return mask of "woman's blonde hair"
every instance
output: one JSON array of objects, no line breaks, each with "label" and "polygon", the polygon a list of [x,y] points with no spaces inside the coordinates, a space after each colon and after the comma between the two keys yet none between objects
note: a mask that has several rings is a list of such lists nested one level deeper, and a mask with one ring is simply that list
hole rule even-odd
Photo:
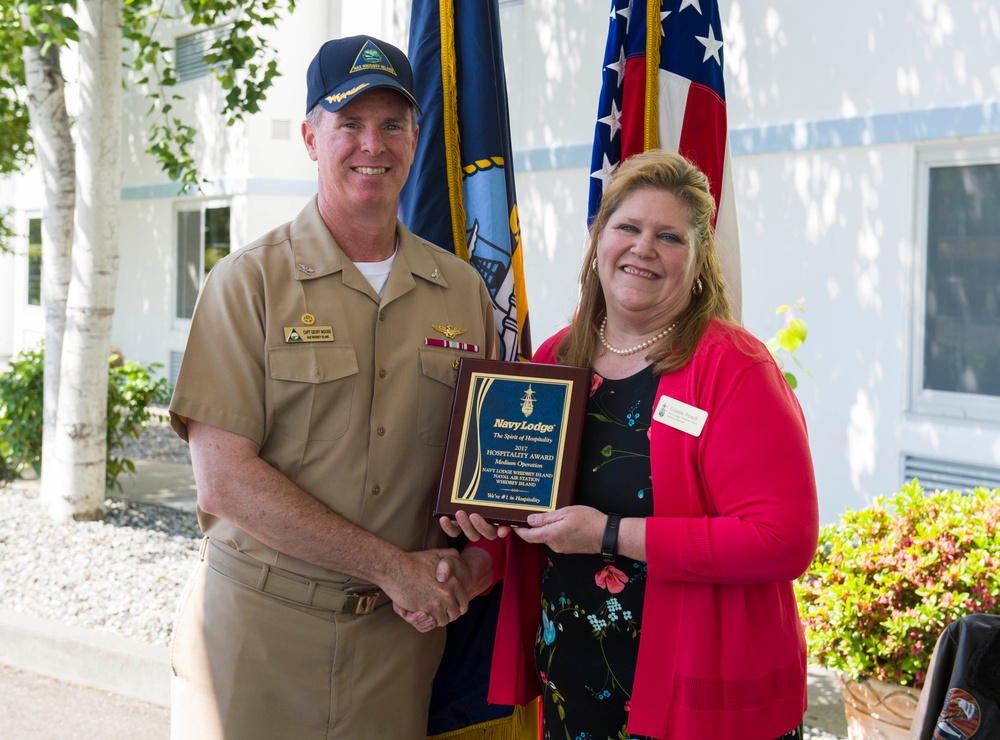
[{"label": "woman's blonde hair", "polygon": [[589,244],[581,273],[581,296],[571,329],[555,353],[557,360],[564,364],[591,367],[595,356],[597,333],[607,308],[606,299],[597,271],[591,267],[604,228],[625,199],[637,190],[649,189],[669,192],[687,207],[691,251],[689,264],[702,266],[692,282],[692,301],[677,319],[677,326],[664,341],[656,343],[646,356],[654,366],[654,374],[659,375],[683,367],[691,358],[710,319],[717,318],[732,322],[732,318],[714,242],[713,220],[716,208],[707,177],[689,160],[679,154],[657,149],[632,156],[620,165],[611,178],[604,192],[600,208],[589,229]]}]

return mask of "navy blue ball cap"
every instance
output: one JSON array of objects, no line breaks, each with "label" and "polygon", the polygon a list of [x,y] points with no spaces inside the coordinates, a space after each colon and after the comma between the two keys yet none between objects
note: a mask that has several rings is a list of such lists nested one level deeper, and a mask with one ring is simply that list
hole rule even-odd
[{"label": "navy blue ball cap", "polygon": [[420,108],[415,97],[411,65],[403,52],[393,45],[369,36],[361,35],[331,40],[325,43],[310,63],[307,72],[307,114],[318,103],[331,112],[338,110],[364,92],[380,87],[389,87],[399,92],[420,112]]}]

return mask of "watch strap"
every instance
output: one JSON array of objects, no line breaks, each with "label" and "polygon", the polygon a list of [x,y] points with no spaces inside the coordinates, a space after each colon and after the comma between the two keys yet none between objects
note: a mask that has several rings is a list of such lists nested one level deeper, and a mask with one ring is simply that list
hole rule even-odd
[{"label": "watch strap", "polygon": [[609,513],[601,544],[601,555],[605,562],[613,563],[616,558],[620,519],[620,515],[613,513]]}]

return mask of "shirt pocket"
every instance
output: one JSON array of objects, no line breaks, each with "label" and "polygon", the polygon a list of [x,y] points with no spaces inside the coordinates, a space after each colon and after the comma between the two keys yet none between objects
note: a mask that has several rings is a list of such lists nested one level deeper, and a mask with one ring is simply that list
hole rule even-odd
[{"label": "shirt pocket", "polygon": [[270,385],[275,426],[280,433],[302,441],[339,439],[347,431],[351,414],[356,379],[359,371],[354,345],[319,346],[296,345],[269,349]]},{"label": "shirt pocket", "polygon": [[420,371],[418,383],[418,435],[421,441],[429,445],[443,446],[447,438],[457,376],[457,363],[463,357],[472,357],[476,355],[464,354],[429,348],[420,348]]}]

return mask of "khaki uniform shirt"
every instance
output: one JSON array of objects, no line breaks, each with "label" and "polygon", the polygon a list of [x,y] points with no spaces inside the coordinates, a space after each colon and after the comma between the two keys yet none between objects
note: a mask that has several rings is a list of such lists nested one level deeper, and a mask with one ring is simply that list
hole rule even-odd
[{"label": "khaki uniform shirt", "polygon": [[[260,457],[343,518],[409,552],[443,545],[444,536],[431,514],[441,469],[459,358],[493,356],[495,333],[491,300],[479,275],[463,260],[415,236],[399,223],[397,253],[381,299],[358,269],[342,252],[321,219],[315,199],[293,220],[218,263],[210,273],[198,302],[170,410],[174,429],[186,439],[186,420],[190,418],[242,435],[260,445]],[[235,525],[198,511],[204,533],[271,565],[315,579],[348,582],[352,579],[291,557],[268,547]],[[425,345],[425,338],[445,339],[432,325],[465,329],[456,340],[479,347],[474,352]]]}]

